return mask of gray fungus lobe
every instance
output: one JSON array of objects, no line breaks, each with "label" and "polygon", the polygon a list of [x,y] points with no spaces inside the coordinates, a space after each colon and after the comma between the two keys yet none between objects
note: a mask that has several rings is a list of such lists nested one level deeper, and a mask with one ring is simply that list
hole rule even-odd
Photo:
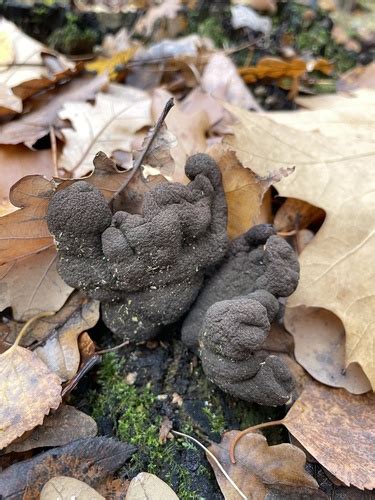
[{"label": "gray fungus lobe", "polygon": [[297,285],[299,273],[298,262],[290,246],[276,235],[271,225],[258,225],[229,244],[226,231],[227,210],[220,172],[214,160],[203,153],[188,158],[184,171],[191,182],[187,186],[177,183],[159,184],[144,195],[142,215],[118,211],[113,215],[101,191],[84,181],[78,181],[67,188],[56,192],[49,205],[47,219],[49,230],[54,235],[58,250],[58,271],[66,283],[101,301],[103,320],[116,336],[138,342],[154,337],[163,326],[173,323],[187,313],[182,330],[182,339],[190,348],[199,350],[205,375],[223,390],[242,399],[268,405],[285,404],[293,387],[293,380],[283,361],[261,348],[279,308],[278,298],[290,295]]}]

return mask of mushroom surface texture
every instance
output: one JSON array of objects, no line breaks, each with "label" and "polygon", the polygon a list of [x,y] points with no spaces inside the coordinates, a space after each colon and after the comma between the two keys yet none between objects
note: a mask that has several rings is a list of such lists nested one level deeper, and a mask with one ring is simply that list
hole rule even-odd
[{"label": "mushroom surface texture", "polygon": [[273,406],[286,404],[294,387],[294,381],[283,361],[265,349],[264,344],[269,332],[271,323],[279,313],[279,297],[286,297],[295,290],[299,277],[299,265],[295,253],[286,241],[276,235],[273,227],[265,224],[252,227],[247,233],[232,241],[226,256],[221,265],[207,280],[184,322],[182,329],[182,339],[192,349],[199,350],[204,371],[209,379],[224,391],[250,402]]},{"label": "mushroom surface texture", "polygon": [[66,283],[101,301],[103,320],[116,336],[133,341],[141,341],[154,337],[162,326],[175,322],[191,307],[202,285],[206,269],[220,261],[226,253],[228,242],[226,230],[227,220],[227,208],[219,169],[215,161],[208,155],[198,154],[188,158],[184,171],[191,182],[186,186],[178,183],[162,183],[144,194],[142,215],[119,211],[113,214],[100,191],[85,181],[80,181],[56,193],[49,204],[47,221],[50,232],[54,235],[58,250],[58,271]]}]

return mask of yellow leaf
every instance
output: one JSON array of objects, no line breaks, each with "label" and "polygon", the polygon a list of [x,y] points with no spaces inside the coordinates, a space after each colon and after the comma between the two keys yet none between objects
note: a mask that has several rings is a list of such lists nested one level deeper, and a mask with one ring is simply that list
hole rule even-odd
[{"label": "yellow leaf", "polygon": [[118,53],[109,58],[101,57],[97,58],[95,61],[87,63],[84,68],[89,71],[94,71],[99,74],[108,73],[110,80],[115,81],[118,79],[119,72],[119,67],[130,61],[139,48],[136,47],[132,47],[124,51]]},{"label": "yellow leaf", "polygon": [[8,33],[4,32],[0,32],[0,62],[1,66],[11,64],[14,60],[14,54],[13,45],[10,37]]}]

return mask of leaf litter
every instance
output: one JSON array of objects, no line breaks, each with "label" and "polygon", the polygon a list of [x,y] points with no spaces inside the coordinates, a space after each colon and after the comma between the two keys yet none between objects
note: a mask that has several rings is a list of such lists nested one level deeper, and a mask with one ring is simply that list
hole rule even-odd
[{"label": "leaf litter", "polygon": [[[59,279],[55,266],[56,251],[44,219],[50,195],[80,178],[100,188],[108,201],[133,213],[141,213],[143,194],[158,182],[185,181],[183,166],[189,153],[207,151],[216,157],[222,171],[229,210],[228,233],[235,238],[264,216],[301,252],[302,282],[287,306],[286,325],[294,336],[296,360],[317,380],[358,394],[366,393],[374,379],[371,366],[371,274],[359,272],[371,253],[370,182],[364,168],[373,155],[371,132],[375,99],[371,86],[371,69],[353,77],[358,90],[350,95],[295,97],[313,63],[294,58],[274,60],[263,58],[257,64],[245,66],[238,74],[230,58],[199,37],[167,40],[136,53],[127,33],[113,41],[106,60],[98,59],[85,67],[101,73],[108,69],[115,80],[127,79],[151,92],[116,84],[105,89],[106,77],[89,78],[78,75],[80,66],[54,53],[7,24],[0,60],[21,83],[9,86],[0,71],[0,109],[3,117],[21,116],[0,126],[0,147],[8,164],[19,165],[18,172],[9,173],[3,195],[6,204],[8,187],[26,174],[46,174],[52,181],[33,175],[20,180],[11,191],[10,200],[19,209],[1,218],[0,272],[4,273],[0,295],[2,310],[11,305],[15,319],[24,320],[41,310],[58,311],[55,315],[40,320],[22,345],[37,347],[34,351],[16,345],[2,354],[17,352],[16,365],[25,354],[27,366],[44,349],[43,359],[63,380],[73,379],[84,362],[95,354],[95,345],[86,331],[98,322],[98,303],[86,303]],[[374,488],[371,445],[374,441],[371,417],[373,402],[372,394],[355,395],[312,382],[300,366],[288,358],[304,389],[283,422],[308,452],[345,484],[369,489]],[[238,444],[239,464],[229,462],[229,435],[239,431],[224,434],[221,445],[212,444],[223,464],[250,498],[264,498],[268,494],[300,494],[321,498],[315,480],[304,471],[305,453],[291,444],[269,446],[260,434],[249,434]],[[19,462],[0,474],[0,483],[11,496],[22,491],[26,498],[36,498],[49,479],[65,484],[60,477],[68,469],[73,477],[95,488],[104,497],[118,489],[124,493],[129,483],[104,474],[100,467],[87,475],[87,465],[81,464],[81,449],[76,447],[61,470],[48,451],[26,462]],[[42,407],[32,420],[11,426],[5,441],[35,429],[7,447],[7,451],[23,451],[34,442],[43,442],[45,446],[59,446],[86,435],[79,433],[80,414],[59,424],[58,417],[71,407],[64,405],[43,420],[49,409]],[[267,77],[283,88],[283,78],[293,79],[285,87],[305,111],[264,114],[243,80]],[[194,89],[173,108],[137,171],[131,171],[147,139],[146,132],[176,90],[179,97]],[[34,49],[39,67],[17,66],[16,37]],[[238,494],[212,464],[225,498],[238,498]],[[49,137],[58,141],[55,150],[31,151],[37,140]],[[271,183],[287,201],[276,211],[276,198],[267,190]],[[274,12],[274,2],[249,2],[252,8]],[[168,25],[159,29],[157,17],[144,28],[157,37]],[[332,69],[326,60],[313,60],[316,69],[327,73]],[[66,441],[59,442],[55,433],[66,425]],[[284,457],[281,472],[273,469],[278,454]],[[315,279],[317,266],[327,275],[327,281]],[[338,297],[332,297],[332,281],[340,283]],[[348,223],[355,212],[357,218],[352,230]],[[93,422],[89,422],[86,431],[95,434]],[[26,69],[37,79],[31,86]],[[46,165],[34,170],[37,158]],[[164,492],[161,480],[151,476],[147,481],[157,481]],[[60,448],[64,463],[66,445]],[[152,88],[164,80],[164,88]],[[186,89],[179,94],[181,81]]]}]

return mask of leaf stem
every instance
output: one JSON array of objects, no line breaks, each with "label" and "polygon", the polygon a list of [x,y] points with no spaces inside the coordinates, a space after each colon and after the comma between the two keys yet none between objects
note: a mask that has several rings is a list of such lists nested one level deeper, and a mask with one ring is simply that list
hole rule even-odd
[{"label": "leaf stem", "polygon": [[285,421],[285,417],[284,419],[263,423],[247,428],[237,434],[235,438],[231,441],[229,450],[230,458],[231,462],[234,464],[236,463],[235,456],[235,448],[238,442],[241,438],[247,434],[256,430],[274,426],[279,425],[284,425]]},{"label": "leaf stem", "polygon": [[9,353],[13,351],[19,344],[22,338],[25,334],[31,324],[37,320],[43,317],[50,316],[56,313],[52,312],[42,312],[29,319],[24,325],[17,336],[15,341],[13,345],[6,351],[2,354],[4,355]]},{"label": "leaf stem", "polygon": [[114,202],[117,197],[121,192],[129,183],[141,165],[150,149],[168,114],[171,109],[174,105],[174,100],[172,96],[166,103],[162,112],[157,121],[156,125],[151,129],[152,131],[140,155],[135,161],[132,169],[129,173],[124,182],[117,190],[114,194],[112,200],[112,207]]}]

